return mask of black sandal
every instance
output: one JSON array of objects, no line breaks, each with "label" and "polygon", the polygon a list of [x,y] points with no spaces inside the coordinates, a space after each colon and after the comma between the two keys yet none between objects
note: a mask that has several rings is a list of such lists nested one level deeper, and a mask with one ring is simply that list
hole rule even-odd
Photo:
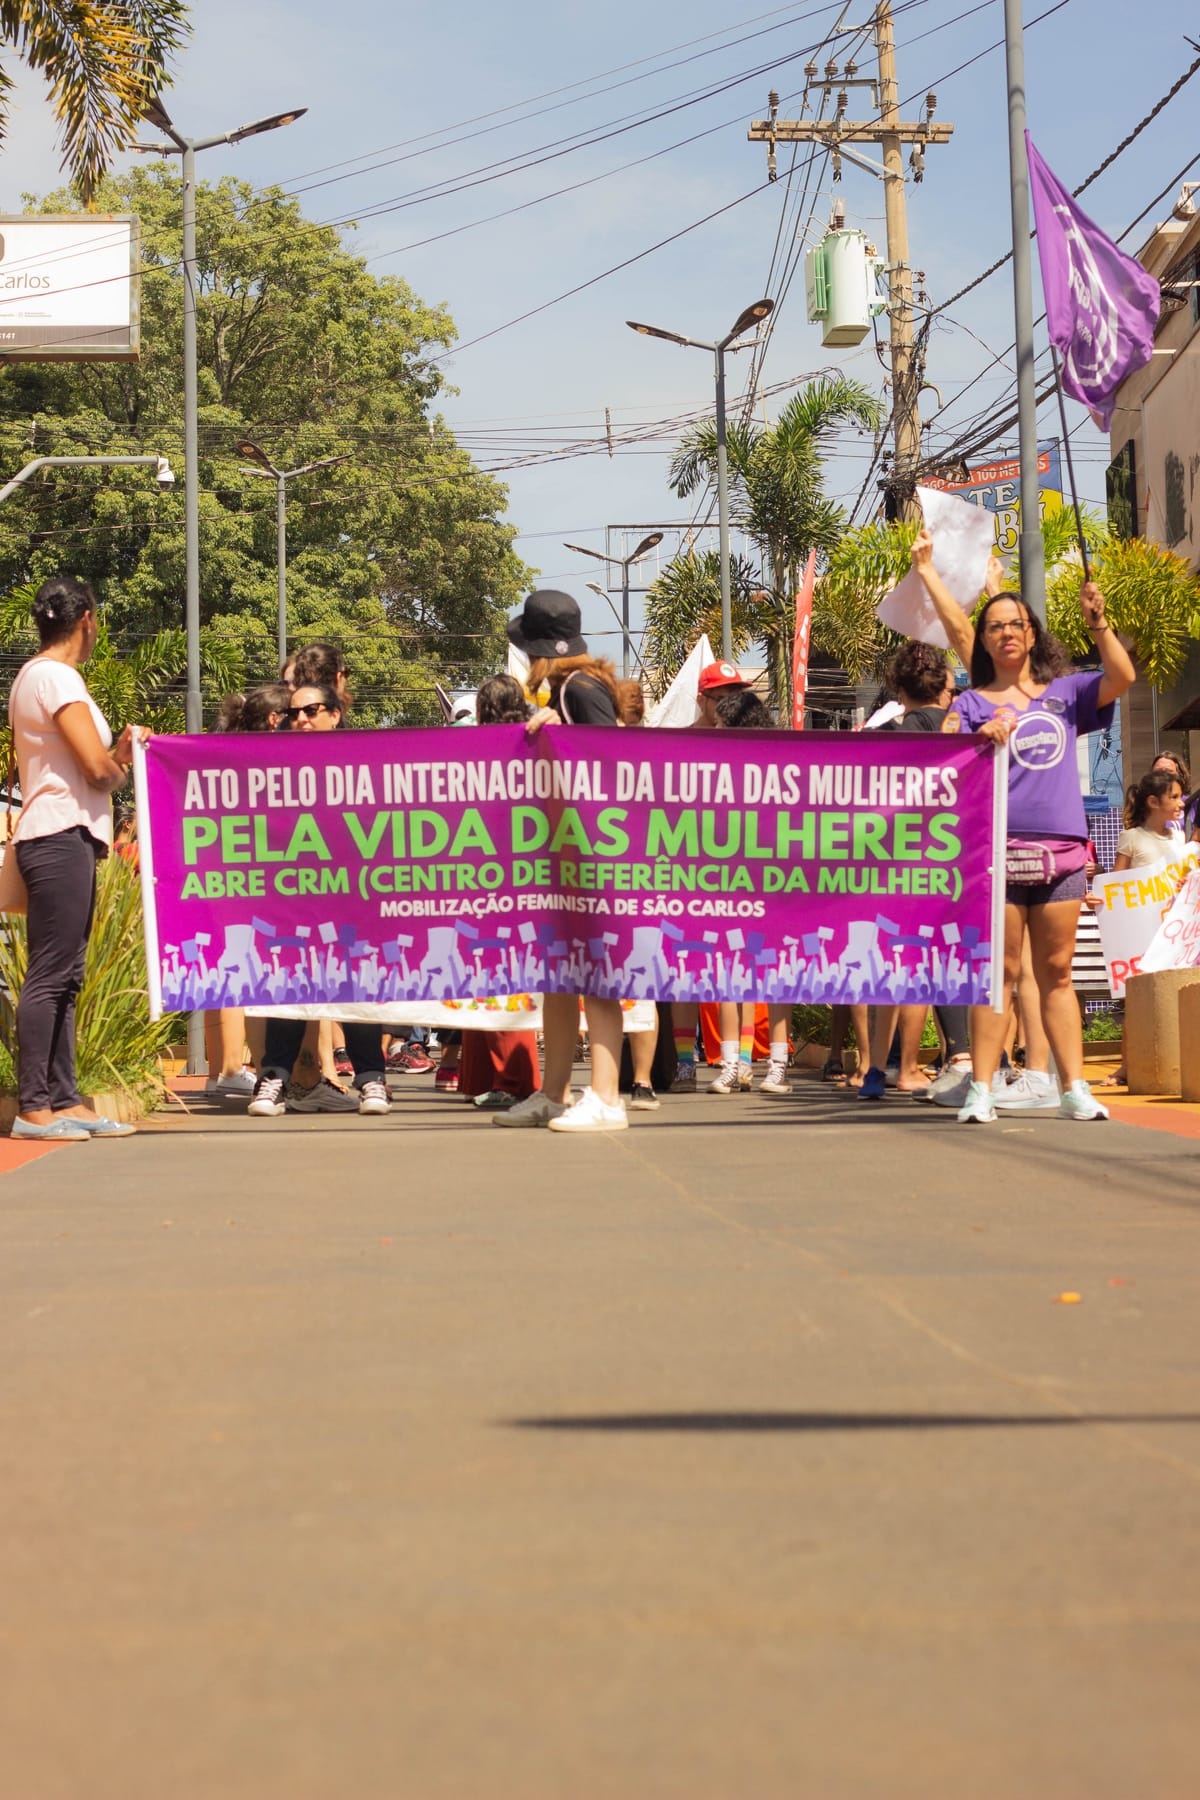
[{"label": "black sandal", "polygon": [[820,1070],[820,1079],[824,1082],[831,1082],[835,1083],[844,1082],[846,1078],[846,1073],[841,1058],[830,1056]]}]

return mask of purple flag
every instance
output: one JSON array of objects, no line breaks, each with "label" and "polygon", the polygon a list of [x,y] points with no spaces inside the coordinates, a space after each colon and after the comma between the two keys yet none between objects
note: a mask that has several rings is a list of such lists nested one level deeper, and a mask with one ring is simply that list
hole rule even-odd
[{"label": "purple flag", "polygon": [[1038,154],[1027,131],[1026,138],[1040,262],[1050,338],[1062,354],[1062,386],[1066,392],[1093,410],[1107,430],[1114,410],[1113,399],[1123,379],[1150,361],[1160,308],[1160,285],[1137,261],[1123,254],[1083,211]]}]

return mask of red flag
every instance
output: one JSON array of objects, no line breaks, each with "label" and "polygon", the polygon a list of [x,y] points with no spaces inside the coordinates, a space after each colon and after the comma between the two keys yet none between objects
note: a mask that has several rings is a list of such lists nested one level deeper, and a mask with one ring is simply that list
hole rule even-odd
[{"label": "red flag", "polygon": [[796,618],[792,665],[793,706],[792,711],[792,728],[800,730],[804,724],[807,675],[809,659],[816,553],[815,549],[810,552],[800,590],[796,598]]}]

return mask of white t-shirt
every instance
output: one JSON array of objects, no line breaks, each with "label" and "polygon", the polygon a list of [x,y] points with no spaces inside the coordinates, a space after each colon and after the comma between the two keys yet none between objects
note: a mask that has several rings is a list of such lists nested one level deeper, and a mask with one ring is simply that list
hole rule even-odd
[{"label": "white t-shirt", "polygon": [[1183,849],[1179,836],[1173,833],[1163,835],[1141,826],[1128,828],[1121,833],[1117,845],[1117,853],[1129,855],[1131,868],[1150,866],[1168,857],[1175,858]]},{"label": "white t-shirt", "polygon": [[112,821],[109,795],[89,783],[59,729],[56,716],[68,703],[86,703],[105,749],[112,747],[112,733],[77,669],[54,658],[35,657],[19,671],[9,697],[9,713],[20,775],[21,811],[13,833],[14,843],[40,838],[82,826],[102,844],[112,845]]}]

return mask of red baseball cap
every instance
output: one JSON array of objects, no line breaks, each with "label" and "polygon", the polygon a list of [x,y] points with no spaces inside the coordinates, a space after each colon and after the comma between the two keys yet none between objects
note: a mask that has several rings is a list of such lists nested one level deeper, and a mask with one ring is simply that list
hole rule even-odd
[{"label": "red baseball cap", "polygon": [[700,673],[697,692],[701,695],[714,690],[736,687],[748,687],[752,685],[752,678],[732,664],[722,661],[707,665]]}]

